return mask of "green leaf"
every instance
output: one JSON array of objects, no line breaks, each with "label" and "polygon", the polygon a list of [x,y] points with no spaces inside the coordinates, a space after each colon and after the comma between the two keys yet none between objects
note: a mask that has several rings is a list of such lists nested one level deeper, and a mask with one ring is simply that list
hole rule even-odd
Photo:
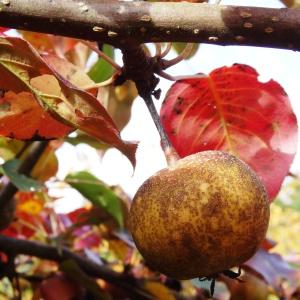
[{"label": "green leaf", "polygon": [[[107,62],[102,58],[99,58],[89,71],[88,74],[93,81],[97,82],[101,82],[106,80],[111,77],[112,73],[113,73],[113,69],[112,65]],[[114,58],[114,49],[112,46],[108,45],[104,45],[102,51],[111,58]]]},{"label": "green leaf", "polygon": [[[178,54],[180,54],[185,48],[187,44],[188,43],[175,42],[177,43],[172,43],[172,45],[174,49],[177,53]],[[191,52],[186,59],[187,60],[191,58],[196,54],[199,47],[199,44],[194,43],[193,46],[193,48]]]},{"label": "green leaf", "polygon": [[20,165],[21,161],[16,159],[12,160],[10,160],[6,162],[2,165],[2,168],[3,172],[18,189],[24,191],[37,191],[42,190],[44,186],[40,183],[37,181],[22,174],[18,173],[18,169]]},{"label": "green leaf", "polygon": [[123,228],[123,218],[121,202],[120,198],[107,186],[93,175],[86,171],[82,171],[76,173],[70,174],[66,177],[65,181],[78,191],[86,198],[91,201],[94,205],[99,206],[108,212],[118,223]]}]

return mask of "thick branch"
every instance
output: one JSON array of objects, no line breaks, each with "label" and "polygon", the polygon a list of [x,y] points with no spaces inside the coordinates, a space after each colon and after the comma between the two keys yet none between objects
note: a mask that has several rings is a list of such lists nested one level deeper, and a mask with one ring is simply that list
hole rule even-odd
[{"label": "thick branch", "polygon": [[120,47],[131,39],[139,43],[171,41],[192,42],[199,42],[223,45],[246,45],[300,50],[300,10],[286,8],[280,9],[211,5],[209,4],[142,2],[112,2],[106,3],[96,0],[9,0],[5,6],[4,1],[0,2],[0,26],[29,30],[99,41]]},{"label": "thick branch", "polygon": [[56,247],[43,244],[38,242],[25,240],[21,240],[0,235],[0,251],[7,253],[22,254],[39,257],[39,258],[61,262],[65,260],[71,259],[75,261],[85,273],[93,277],[101,278],[126,290],[136,299],[146,300],[153,299],[150,295],[145,292],[139,287],[137,282],[132,278],[115,272],[105,267],[96,264],[90,260],[86,259],[79,255],[74,253],[68,249],[63,247],[60,253]]}]

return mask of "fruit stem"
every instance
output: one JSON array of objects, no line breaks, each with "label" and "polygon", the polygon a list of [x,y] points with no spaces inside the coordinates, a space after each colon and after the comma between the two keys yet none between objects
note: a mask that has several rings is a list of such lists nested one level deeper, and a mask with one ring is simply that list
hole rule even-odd
[{"label": "fruit stem", "polygon": [[179,159],[179,155],[178,154],[172,145],[161,123],[160,118],[158,114],[152,99],[151,95],[150,95],[143,98],[147,106],[153,120],[160,136],[161,140],[161,146],[164,152],[165,157],[167,162],[169,166],[171,166]]}]

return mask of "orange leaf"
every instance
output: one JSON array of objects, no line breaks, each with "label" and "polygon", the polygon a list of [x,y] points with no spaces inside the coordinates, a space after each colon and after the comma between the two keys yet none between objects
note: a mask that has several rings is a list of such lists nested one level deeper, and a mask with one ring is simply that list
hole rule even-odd
[{"label": "orange leaf", "polygon": [[[77,88],[53,69],[38,53],[29,43],[19,38],[7,37],[0,37],[0,72],[2,73],[0,77],[0,90],[10,90],[16,93],[25,92],[31,92],[42,106],[55,118],[73,127],[75,127],[115,147],[125,154],[135,166],[135,155],[137,144],[123,141],[117,128],[110,116],[98,100],[92,95],[84,91]],[[2,76],[5,75],[5,80]]]},{"label": "orange leaf", "polygon": [[24,140],[29,140],[33,139],[35,140],[52,139],[62,137],[74,130],[73,128],[57,121],[41,108],[31,93],[27,92],[23,92],[16,94],[10,91],[4,94],[4,97],[0,98],[0,135],[12,138]]},{"label": "orange leaf", "polygon": [[20,31],[20,32],[25,39],[32,45],[37,49],[40,51],[45,51],[50,53],[54,53],[58,55],[63,55],[67,52],[73,49],[78,42],[78,40],[71,38],[70,38],[48,34],[34,32],[26,31]]},{"label": "orange leaf", "polygon": [[45,151],[43,152],[38,161],[34,167],[31,173],[32,177],[39,180],[40,181],[45,181],[54,176],[55,176],[58,170],[58,162],[57,158],[53,149],[53,147],[47,147]]}]

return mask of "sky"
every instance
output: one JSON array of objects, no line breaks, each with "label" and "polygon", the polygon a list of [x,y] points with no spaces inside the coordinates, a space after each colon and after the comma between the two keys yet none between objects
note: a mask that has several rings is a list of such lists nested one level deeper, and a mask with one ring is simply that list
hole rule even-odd
[{"label": "sky", "polygon": [[[137,165],[134,172],[127,158],[115,149],[108,150],[100,161],[98,152],[84,144],[76,147],[66,144],[57,153],[60,164],[58,177],[62,179],[70,172],[82,170],[88,170],[110,185],[120,185],[132,197],[137,189],[147,178],[166,166],[165,158],[161,149],[159,136],[145,105],[142,99],[136,98],[132,108],[132,118],[121,134],[123,139],[140,141],[137,153]],[[167,70],[170,75],[192,75],[199,72],[208,73],[215,69],[225,65],[230,66],[234,63],[248,64],[256,69],[260,75],[259,79],[264,82],[272,78],[282,85],[289,97],[296,116],[300,119],[300,89],[299,85],[300,53],[289,50],[282,50],[266,48],[233,46],[218,46],[201,44],[200,49],[194,57],[186,62],[182,62]],[[62,196],[62,200],[58,201],[57,210],[64,211],[82,205],[82,200],[75,191],[67,191],[63,193],[63,189],[55,189],[53,194]],[[278,8],[284,6],[278,1],[274,0],[228,1],[223,0],[220,4],[254,6],[261,6]],[[158,112],[166,92],[172,82],[162,79],[159,86],[163,92],[160,100],[155,102]],[[297,155],[292,168],[293,172],[300,173],[300,156]],[[168,57],[173,58],[176,53],[171,53]],[[120,63],[120,54],[116,56]]]}]

